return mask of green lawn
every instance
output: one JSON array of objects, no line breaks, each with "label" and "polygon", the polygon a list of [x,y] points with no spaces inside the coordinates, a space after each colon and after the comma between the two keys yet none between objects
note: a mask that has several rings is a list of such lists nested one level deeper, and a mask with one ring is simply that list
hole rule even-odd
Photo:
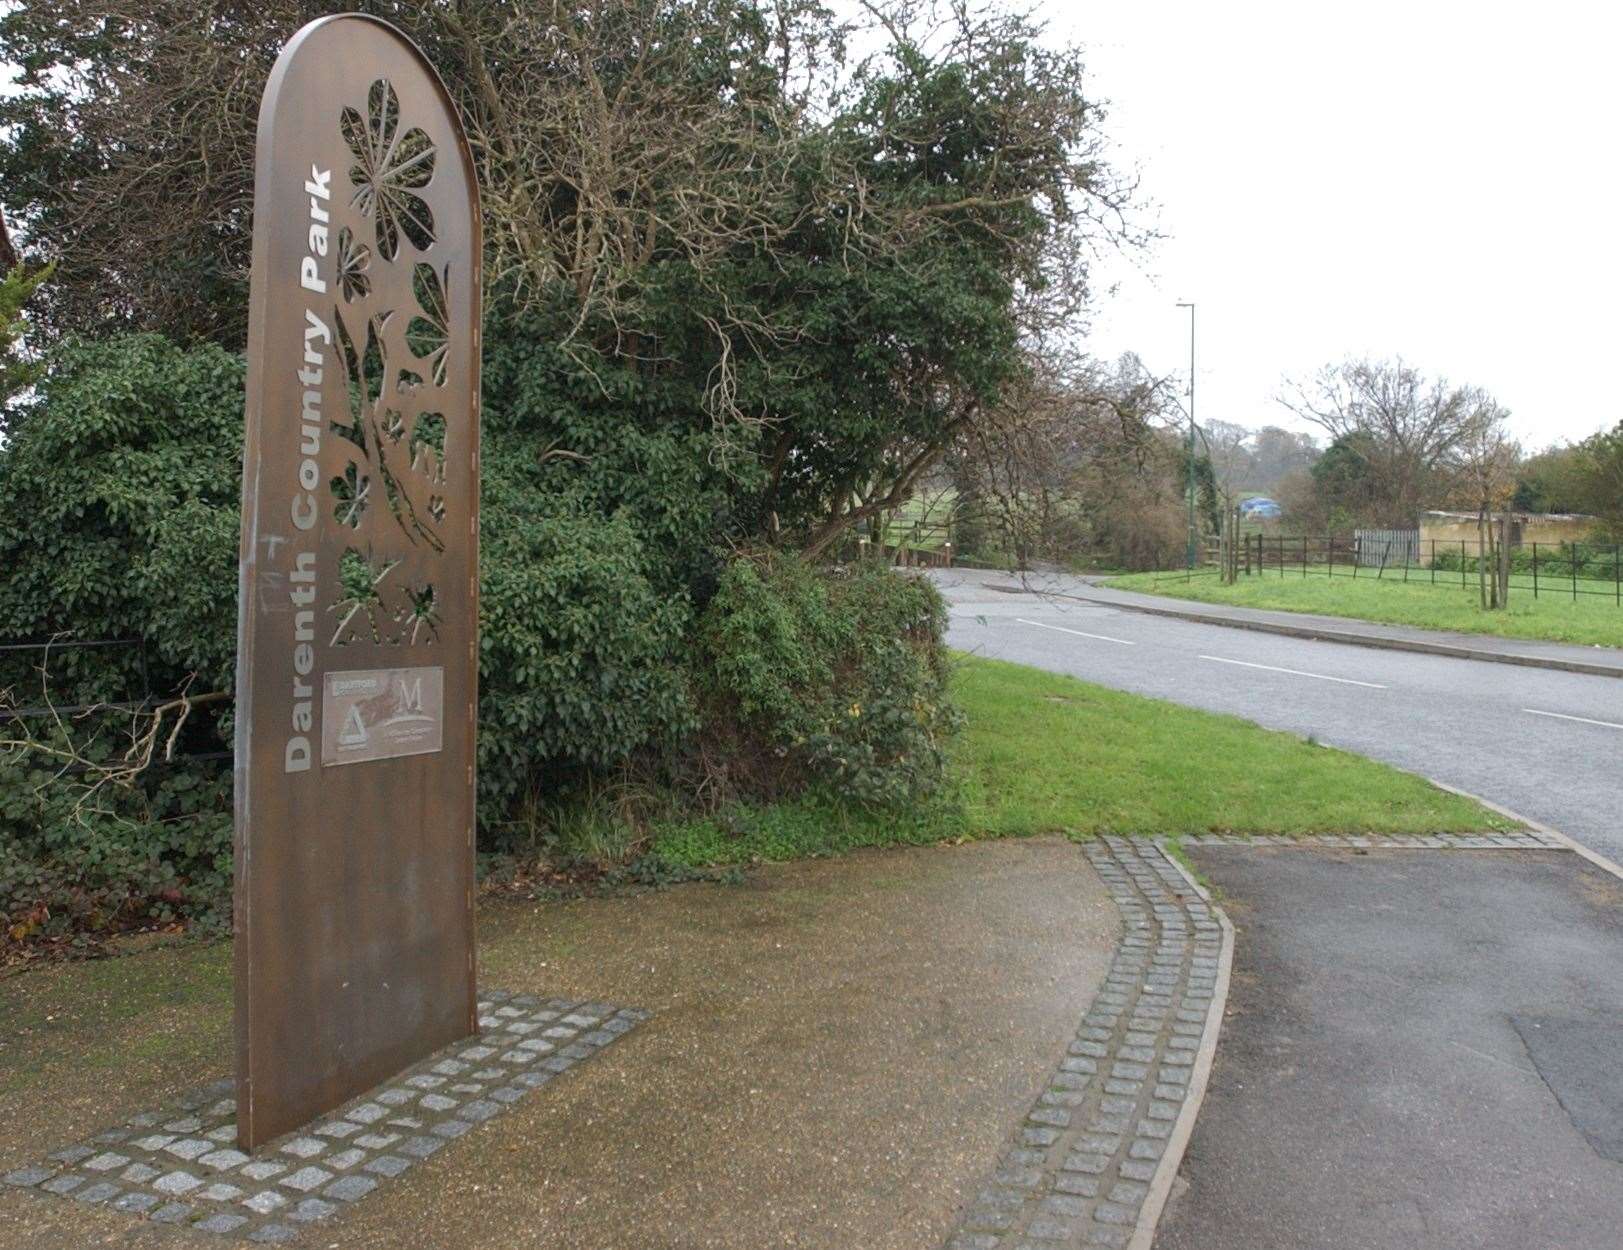
[{"label": "green lawn", "polygon": [[677,823],[655,833],[652,850],[661,859],[691,867],[842,852],[857,847],[1056,832],[1082,836],[1106,833],[1146,835],[1233,831],[1257,833],[1418,833],[1508,828],[1510,823],[1409,773],[1244,721],[1102,688],[1067,677],[996,661],[960,656],[954,687],[967,724],[953,751],[958,779],[955,795],[899,817],[843,811],[824,799],[735,811],[720,819]]},{"label": "green lawn", "polygon": [[1186,581],[1176,574],[1134,574],[1111,580],[1110,587],[1238,606],[1339,616],[1375,622],[1507,637],[1623,648],[1623,610],[1609,596],[1579,596],[1577,601],[1546,589],[1536,601],[1528,589],[1513,587],[1507,610],[1483,611],[1474,581],[1467,590],[1457,586],[1375,579],[1371,576],[1330,578],[1317,571],[1304,578],[1287,570],[1286,576],[1268,575],[1243,577],[1233,586],[1222,585],[1214,574],[1198,575]]}]

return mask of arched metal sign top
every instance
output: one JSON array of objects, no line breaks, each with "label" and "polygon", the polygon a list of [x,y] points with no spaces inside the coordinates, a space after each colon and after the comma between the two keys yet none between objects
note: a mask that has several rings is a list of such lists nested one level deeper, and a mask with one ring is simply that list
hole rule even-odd
[{"label": "arched metal sign top", "polygon": [[375,19],[349,15],[314,21],[292,39],[274,67],[262,104],[258,135],[244,466],[236,739],[236,1014],[239,1141],[248,1149],[298,1126],[476,1027],[472,915],[477,614],[480,232],[475,174],[457,115],[437,75],[403,34]]}]

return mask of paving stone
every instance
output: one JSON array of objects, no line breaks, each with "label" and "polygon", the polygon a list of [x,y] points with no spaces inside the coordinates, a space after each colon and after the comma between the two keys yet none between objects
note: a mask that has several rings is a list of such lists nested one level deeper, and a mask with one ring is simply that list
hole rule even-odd
[{"label": "paving stone", "polygon": [[249,1240],[263,1244],[272,1244],[290,1241],[297,1236],[297,1229],[291,1225],[276,1223],[263,1225],[249,1235]]},{"label": "paving stone", "polygon": [[464,1119],[451,1118],[439,1122],[430,1127],[429,1132],[447,1140],[451,1140],[461,1136],[472,1129],[473,1123]]},{"label": "paving stone", "polygon": [[438,1094],[427,1094],[422,1097],[420,1105],[426,1109],[433,1112],[449,1111],[460,1105],[457,1099]]},{"label": "paving stone", "polygon": [[248,1217],[222,1212],[210,1216],[196,1223],[192,1226],[203,1231],[218,1233],[230,1233],[248,1223]]},{"label": "paving stone", "polygon": [[300,1201],[286,1212],[286,1218],[302,1223],[309,1223],[325,1219],[339,1209],[337,1205],[316,1197],[309,1197]]},{"label": "paving stone", "polygon": [[72,1195],[75,1200],[87,1204],[97,1204],[106,1202],[123,1192],[122,1187],[109,1181],[101,1181],[75,1189]]},{"label": "paving stone", "polygon": [[326,1188],[323,1192],[324,1196],[350,1202],[357,1200],[374,1190],[379,1182],[371,1177],[354,1174],[342,1178]]},{"label": "paving stone", "polygon": [[1088,1198],[1096,1196],[1099,1189],[1099,1180],[1094,1176],[1078,1173],[1062,1172],[1054,1178],[1053,1187],[1057,1192]]},{"label": "paving stone", "polygon": [[279,1183],[284,1186],[304,1193],[315,1189],[332,1179],[332,1174],[321,1167],[311,1165],[300,1169],[288,1176],[283,1177]]},{"label": "paving stone", "polygon": [[6,1184],[19,1187],[32,1187],[50,1179],[56,1174],[53,1169],[37,1166],[30,1166],[11,1171],[2,1178]]},{"label": "paving stone", "polygon": [[126,1193],[111,1203],[112,1208],[126,1213],[139,1214],[147,1212],[159,1205],[162,1200],[154,1194],[136,1191]]},{"label": "paving stone", "polygon": [[347,1120],[338,1120],[324,1124],[315,1130],[318,1135],[339,1140],[343,1140],[356,1133],[361,1131],[361,1125]]},{"label": "paving stone", "polygon": [[412,1160],[398,1155],[386,1154],[372,1158],[363,1165],[363,1170],[390,1178],[400,1175],[412,1165]]},{"label": "paving stone", "polygon": [[279,1161],[266,1159],[268,1160],[256,1160],[243,1167],[240,1174],[254,1181],[264,1181],[272,1178],[288,1170],[288,1164]]},{"label": "paving stone", "polygon": [[298,1158],[305,1159],[313,1158],[325,1152],[328,1144],[315,1138],[307,1136],[300,1136],[285,1142],[280,1148],[281,1152]]},{"label": "paving stone", "polygon": [[1047,1215],[1040,1215],[1032,1220],[1027,1226],[1026,1235],[1028,1239],[1044,1242],[1067,1242],[1072,1239],[1075,1229],[1075,1222],[1064,1218]]},{"label": "paving stone", "polygon": [[122,1167],[132,1162],[128,1156],[111,1152],[106,1152],[92,1157],[84,1161],[81,1166],[87,1170],[97,1172],[108,1172]]},{"label": "paving stone", "polygon": [[178,1202],[170,1202],[151,1211],[149,1218],[155,1222],[171,1224],[182,1224],[187,1222],[195,1212],[195,1208],[189,1204]]},{"label": "paving stone", "polygon": [[200,1166],[208,1167],[218,1172],[232,1170],[250,1161],[249,1156],[235,1149],[225,1149],[212,1151],[199,1157],[196,1161]]},{"label": "paving stone", "polygon": [[467,1104],[457,1112],[459,1118],[476,1122],[482,1122],[502,1112],[502,1105],[484,1098]]},{"label": "paving stone", "polygon": [[399,1145],[398,1149],[401,1153],[420,1159],[429,1157],[440,1149],[446,1143],[442,1139],[435,1137],[416,1136],[408,1139]]},{"label": "paving stone", "polygon": [[186,1172],[177,1170],[169,1173],[152,1182],[152,1188],[166,1195],[177,1197],[187,1194],[201,1186],[203,1182],[196,1177]]},{"label": "paving stone", "polygon": [[261,1215],[268,1215],[286,1205],[288,1200],[285,1196],[272,1190],[264,1190],[244,1200],[241,1204]]}]

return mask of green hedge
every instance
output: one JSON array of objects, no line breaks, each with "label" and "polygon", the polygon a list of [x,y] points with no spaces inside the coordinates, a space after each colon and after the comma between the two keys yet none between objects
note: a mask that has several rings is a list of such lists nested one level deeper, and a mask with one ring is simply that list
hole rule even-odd
[{"label": "green hedge", "polygon": [[[513,830],[544,808],[553,824],[627,774],[672,791],[676,802],[728,792],[770,797],[822,780],[856,803],[901,802],[932,789],[943,770],[942,741],[952,724],[941,649],[945,612],[932,587],[874,568],[828,573],[790,559],[730,561],[716,549],[716,526],[728,506],[703,447],[665,429],[652,409],[571,373],[557,352],[519,342],[490,348],[482,478],[479,812],[482,849],[505,850]],[[143,647],[58,652],[50,662],[51,696],[64,704],[233,689],[243,384],[241,358],[211,346],[183,348],[153,334],[66,345],[0,452],[0,640],[135,638]],[[134,787],[105,786],[86,798],[84,772],[58,776],[49,757],[0,753],[0,942],[12,926],[55,933],[183,916],[223,925],[230,912],[229,762],[188,759],[148,771]],[[230,702],[194,712],[178,745],[188,758],[230,749]],[[128,746],[127,724],[113,714],[73,728],[103,758]],[[39,703],[37,654],[0,671],[18,703]],[[587,459],[548,455],[561,435]]]}]

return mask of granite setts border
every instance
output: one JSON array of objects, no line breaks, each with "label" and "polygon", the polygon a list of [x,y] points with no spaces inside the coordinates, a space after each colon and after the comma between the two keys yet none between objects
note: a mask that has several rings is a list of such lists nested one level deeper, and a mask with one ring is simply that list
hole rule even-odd
[{"label": "granite setts border", "polygon": [[1147,1243],[1186,1145],[1220,1024],[1233,936],[1224,918],[1158,843],[1109,837],[1086,843],[1083,849],[1106,885],[1123,919],[1124,931],[1109,972],[1064,1058],[1018,1129],[990,1178],[945,1244],[948,1250],[1049,1250],[1056,1245],[1121,1247]]},{"label": "granite setts border", "polygon": [[164,1109],[136,1114],[122,1125],[50,1155],[43,1164],[11,1170],[0,1178],[8,1186],[257,1243],[291,1242],[305,1226],[324,1224],[351,1203],[366,1197],[629,1032],[650,1013],[597,1002],[488,991],[478,1000],[480,1033],[442,1049],[364,1095],[301,1130],[269,1142],[251,1156],[236,1149],[235,1103],[230,1079],[192,1091]]}]

